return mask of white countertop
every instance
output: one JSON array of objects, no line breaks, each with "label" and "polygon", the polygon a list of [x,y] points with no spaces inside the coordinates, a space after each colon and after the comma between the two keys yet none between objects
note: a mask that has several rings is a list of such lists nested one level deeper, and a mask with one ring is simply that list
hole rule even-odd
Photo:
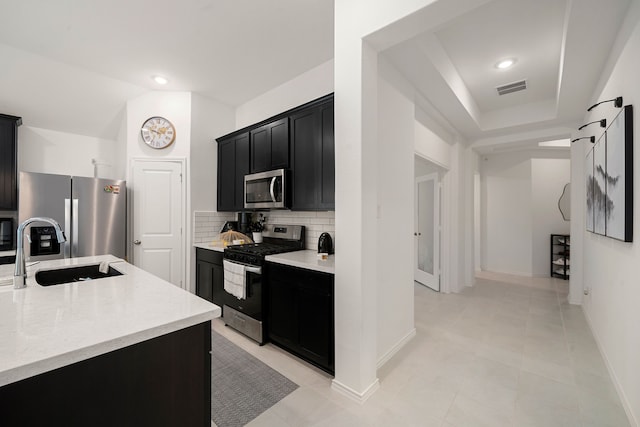
[{"label": "white countertop", "polygon": [[217,244],[215,245],[207,243],[194,243],[193,245],[194,247],[199,248],[211,250],[220,252],[224,252],[225,247],[221,245]]},{"label": "white countertop", "polygon": [[14,250],[10,250],[6,251],[0,251],[0,257],[9,256],[14,256],[16,255],[16,251]]},{"label": "white countertop", "polygon": [[266,256],[265,259],[267,261],[311,270],[333,274],[335,271],[335,255],[329,255],[327,260],[320,260],[316,251],[310,250],[302,250],[300,251],[290,252],[279,254]]},{"label": "white countertop", "polygon": [[[27,288],[15,290],[12,285],[0,285],[0,381],[1,386],[124,347],[198,324],[220,316],[221,312],[219,307],[117,258],[110,255],[41,262],[27,268]],[[105,260],[113,262],[112,266],[124,275],[89,281],[43,287],[35,283],[34,275],[38,270],[69,266],[95,264]],[[4,278],[13,274],[13,264],[0,265],[0,284]]]}]

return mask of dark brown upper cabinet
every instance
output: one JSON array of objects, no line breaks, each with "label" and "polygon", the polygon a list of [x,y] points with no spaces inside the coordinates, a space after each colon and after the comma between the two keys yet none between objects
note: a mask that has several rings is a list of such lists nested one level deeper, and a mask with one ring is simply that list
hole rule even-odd
[{"label": "dark brown upper cabinet", "polygon": [[240,211],[244,209],[244,175],[249,174],[250,151],[249,136],[249,132],[239,134],[227,138],[223,138],[218,141],[218,160],[217,211]]},{"label": "dark brown upper cabinet", "polygon": [[292,189],[291,210],[308,211],[329,211],[335,209],[335,159],[333,94],[330,94],[255,124],[218,138],[218,196],[217,201],[218,211],[240,211],[244,209],[244,175],[278,169],[289,169],[291,173],[290,185]]},{"label": "dark brown upper cabinet", "polygon": [[289,168],[289,134],[288,117],[286,117],[264,125],[250,131],[251,150],[251,173],[257,173],[276,169]]},{"label": "dark brown upper cabinet", "polygon": [[290,117],[291,127],[292,187],[292,210],[335,210],[335,161],[334,138],[334,115],[333,100],[304,110]]},{"label": "dark brown upper cabinet", "polygon": [[22,123],[22,119],[15,116],[0,114],[0,210],[17,210],[17,129]]}]

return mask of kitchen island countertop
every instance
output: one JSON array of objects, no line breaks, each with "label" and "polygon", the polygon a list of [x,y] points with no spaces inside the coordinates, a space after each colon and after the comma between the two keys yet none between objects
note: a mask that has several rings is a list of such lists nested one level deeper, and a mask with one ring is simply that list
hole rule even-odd
[{"label": "kitchen island countertop", "polygon": [[335,255],[329,255],[327,260],[320,260],[316,251],[312,250],[301,250],[299,251],[289,252],[273,255],[269,255],[265,257],[265,261],[286,265],[327,273],[334,274],[335,270]]},{"label": "kitchen island countertop", "polygon": [[[219,307],[180,288],[111,255],[47,261],[27,267],[27,288],[14,290],[12,284],[4,284],[13,273],[13,265],[0,265],[0,387],[8,384],[102,354],[211,320],[220,316],[221,311]],[[44,287],[35,283],[35,273],[39,270],[70,266],[95,264],[106,261],[123,275],[82,282],[70,283]]]}]

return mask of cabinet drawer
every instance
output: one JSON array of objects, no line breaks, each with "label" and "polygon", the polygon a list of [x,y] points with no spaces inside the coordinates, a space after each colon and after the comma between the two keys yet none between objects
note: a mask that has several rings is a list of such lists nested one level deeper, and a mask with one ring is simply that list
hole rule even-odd
[{"label": "cabinet drawer", "polygon": [[217,251],[199,248],[196,248],[196,261],[204,261],[216,264],[222,265],[223,261],[223,253]]}]

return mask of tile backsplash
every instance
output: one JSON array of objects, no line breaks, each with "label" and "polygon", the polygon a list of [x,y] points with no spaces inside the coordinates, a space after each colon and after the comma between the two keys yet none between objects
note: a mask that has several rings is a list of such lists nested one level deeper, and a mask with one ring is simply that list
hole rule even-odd
[{"label": "tile backsplash", "polygon": [[211,243],[219,234],[220,230],[226,221],[231,221],[236,219],[237,215],[233,213],[206,211],[194,211],[193,226],[193,243]]},{"label": "tile backsplash", "polygon": [[[315,212],[298,212],[283,210],[275,210],[263,213],[267,218],[267,224],[304,225],[306,230],[305,240],[307,249],[313,250],[317,250],[317,242],[319,237],[322,232],[328,232],[331,236],[335,246],[335,212],[331,211]],[[236,220],[238,214],[234,213],[203,211],[196,211],[194,214],[194,229],[193,243],[206,243],[211,241],[218,236],[220,230],[226,221]]]}]

